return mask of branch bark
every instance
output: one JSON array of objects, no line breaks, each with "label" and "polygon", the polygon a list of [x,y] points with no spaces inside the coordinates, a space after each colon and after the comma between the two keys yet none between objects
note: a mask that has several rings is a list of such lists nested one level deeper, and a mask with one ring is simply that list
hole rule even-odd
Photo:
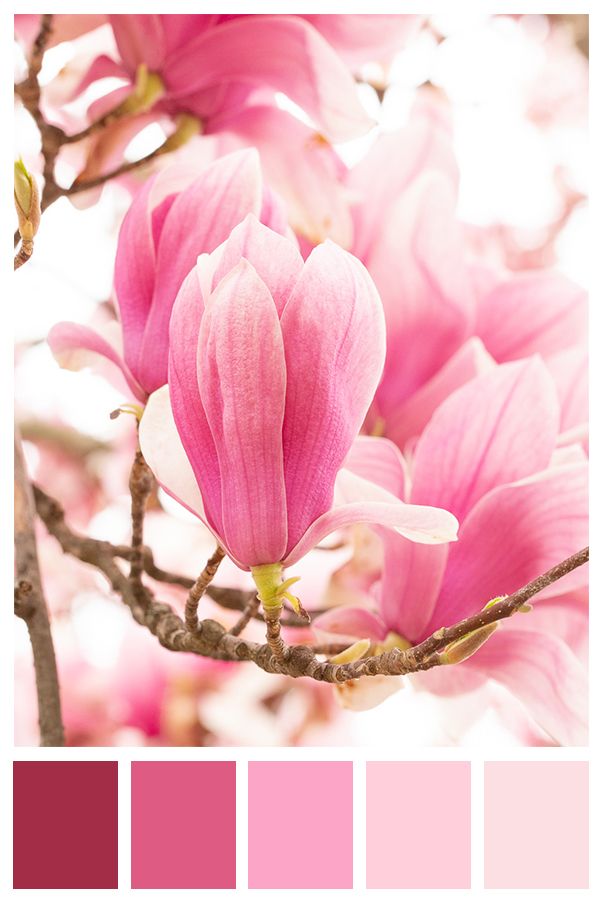
[{"label": "branch bark", "polygon": [[34,528],[35,512],[30,483],[28,479],[19,435],[15,432],[15,503],[14,512],[16,577],[15,600],[15,613],[26,622],[32,648],[35,672],[41,746],[63,746],[65,742],[61,711],[60,694],[55,655],[48,612],[43,590]]}]

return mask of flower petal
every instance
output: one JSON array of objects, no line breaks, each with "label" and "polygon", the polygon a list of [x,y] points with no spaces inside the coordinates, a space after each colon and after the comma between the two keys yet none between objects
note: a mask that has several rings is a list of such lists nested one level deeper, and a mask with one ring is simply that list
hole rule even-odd
[{"label": "flower petal", "polygon": [[180,286],[201,253],[212,251],[229,236],[232,229],[250,212],[259,214],[262,201],[262,186],[258,157],[255,150],[244,150],[223,157],[205,169],[197,179],[178,195],[167,214],[161,233],[157,254],[155,288],[146,324],[140,356],[148,373],[154,373],[156,382],[165,383],[167,362],[164,343],[160,339],[160,335],[167,334],[172,308]]},{"label": "flower petal", "polygon": [[169,396],[169,387],[165,385],[150,396],[140,422],[139,431],[140,447],[147,463],[159,483],[167,493],[201,519],[205,520],[204,505],[195,475],[177,430]]},{"label": "flower petal", "polygon": [[466,341],[435,375],[405,401],[389,412],[384,424],[386,435],[400,447],[405,446],[411,439],[419,436],[435,411],[449,395],[476,376],[491,370],[495,367],[494,361],[478,337],[473,337]]},{"label": "flower petal", "polygon": [[244,258],[250,262],[270,292],[280,316],[287,301],[303,268],[303,260],[297,248],[291,240],[278,234],[259,222],[254,215],[250,214],[234,228],[224,245],[213,279],[215,285]]},{"label": "flower petal", "polygon": [[465,665],[473,668],[502,684],[523,703],[538,724],[561,746],[580,745],[587,743],[587,673],[575,655],[564,642],[552,635],[538,632],[509,629],[497,632]]},{"label": "flower petal", "polygon": [[225,122],[219,122],[219,130],[225,129],[246,143],[258,147],[266,176],[287,204],[290,224],[296,232],[315,244],[330,238],[342,247],[349,247],[352,239],[352,226],[348,192],[344,182],[347,169],[331,144],[320,134],[284,110],[271,106],[257,104],[233,113]]},{"label": "flower petal", "polygon": [[384,438],[359,435],[353,443],[343,463],[343,467],[357,475],[382,487],[401,500],[405,499],[408,485],[408,473],[406,461],[394,443]]},{"label": "flower petal", "polygon": [[384,419],[404,400],[431,378],[459,347],[471,332],[475,299],[465,259],[462,234],[456,218],[454,185],[438,171],[421,175],[397,199],[389,214],[386,226],[380,234],[369,256],[369,270],[381,294],[386,316],[387,338],[387,358],[382,382],[377,392],[377,404]]},{"label": "flower petal", "polygon": [[164,47],[165,41],[161,15],[137,14],[117,14],[108,16],[121,58],[132,75],[136,75],[137,67],[144,62],[151,72],[160,72],[164,59]]},{"label": "flower petal", "polygon": [[339,635],[352,638],[366,638],[376,642],[382,642],[387,635],[388,631],[383,621],[374,613],[367,609],[355,606],[341,606],[329,610],[313,619],[312,626],[316,632],[321,633]]},{"label": "flower petal", "polygon": [[205,302],[201,284],[201,277],[210,259],[202,258],[200,263],[189,273],[180,290],[173,308],[169,333],[169,378],[170,400],[177,430],[202,493],[207,520],[218,533],[223,534],[220,467],[215,445],[202,403],[198,384],[197,363],[198,338]]},{"label": "flower petal", "polygon": [[287,540],[287,518],[281,431],[285,404],[285,361],[282,335],[276,308],[268,289],[248,261],[242,260],[217,287],[203,316],[198,347],[198,374],[200,393],[217,451],[221,475],[224,536],[234,555],[248,567],[282,561]]},{"label": "flower petal", "polygon": [[288,550],[296,544],[314,520],[331,507],[335,477],[362,423],[381,372],[384,354],[384,319],[380,301],[370,277],[360,262],[329,241],[312,251],[281,317],[287,372],[286,404],[283,437],[289,532]]},{"label": "flower petal", "polygon": [[[459,541],[450,551],[443,587],[429,628],[433,630],[442,625],[449,625],[477,612],[493,597],[511,593],[586,546],[588,539],[588,515],[587,464],[579,464],[551,468],[542,473],[511,484],[501,486],[490,492],[475,505],[462,524]],[[539,598],[555,596],[587,583],[588,577],[587,566],[582,566],[545,589]]]},{"label": "flower petal", "polygon": [[266,86],[284,93],[314,119],[331,140],[343,141],[364,133],[373,125],[359,102],[356,86],[349,72],[329,45],[313,27],[296,16],[245,16],[225,23],[189,43],[186,48],[168,59],[164,74],[169,91],[174,96],[181,97],[206,87],[236,81]]},{"label": "flower petal", "polygon": [[429,503],[451,510],[461,521],[478,499],[496,486],[528,476],[545,468],[548,464],[556,442],[558,419],[558,404],[555,389],[549,374],[541,361],[535,358],[524,362],[503,364],[489,373],[479,376],[457,390],[439,407],[424,430],[415,452],[411,501],[417,503]]},{"label": "flower petal", "polygon": [[[47,337],[47,341],[54,356],[61,367],[74,370],[78,370],[87,366],[94,367],[94,359],[98,355],[108,360],[118,367],[124,378],[129,389],[135,397],[143,403],[147,402],[147,394],[132,375],[123,358],[120,349],[108,340],[114,336],[114,329],[104,328],[104,335],[91,328],[74,323],[64,322],[53,326]],[[114,322],[115,327],[120,330],[118,323]]]},{"label": "flower petal", "polygon": [[342,468],[336,481],[336,490],[342,502],[323,514],[308,528],[299,541],[287,555],[285,561],[286,566],[291,566],[328,535],[335,531],[355,523],[378,525],[392,529],[411,540],[426,544],[443,543],[455,540],[458,526],[456,519],[445,510],[403,503],[384,489]]},{"label": "flower petal", "polygon": [[491,354],[499,361],[513,360],[539,353],[544,357],[577,343],[585,342],[587,331],[587,296],[584,290],[559,273],[542,270],[535,272],[518,273],[495,287],[478,305],[476,330]]},{"label": "flower petal", "polygon": [[380,530],[384,548],[384,561],[379,603],[380,613],[388,629],[401,635],[414,644],[428,635],[424,633],[435,607],[444,577],[449,549],[447,545],[432,545],[418,544],[388,530]]}]

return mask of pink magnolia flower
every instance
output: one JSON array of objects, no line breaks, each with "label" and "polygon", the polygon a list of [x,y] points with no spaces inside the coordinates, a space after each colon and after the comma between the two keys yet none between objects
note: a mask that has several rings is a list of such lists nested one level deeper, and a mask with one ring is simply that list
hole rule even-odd
[{"label": "pink magnolia flower", "polygon": [[[366,132],[373,124],[359,101],[356,85],[341,59],[313,25],[296,15],[109,15],[120,58],[119,62],[106,55],[97,56],[79,87],[79,93],[98,80],[113,76],[127,83],[95,101],[88,111],[90,122],[126,102],[129,110],[92,139],[80,180],[87,180],[112,169],[135,133],[157,118],[189,136],[195,131],[206,135],[223,134],[243,145],[253,145],[268,157],[267,173],[290,207],[292,223],[315,241],[330,237],[345,244],[350,242],[348,205],[324,214],[319,194],[334,198],[334,206],[341,206],[343,193],[340,181],[345,168],[329,142],[344,141]],[[276,93],[283,93],[310,117],[310,127],[276,105]],[[338,43],[343,47],[360,46],[359,30],[345,27]],[[364,44],[365,51],[373,46],[382,29],[380,24]],[[271,139],[273,129],[278,136],[274,144]]]},{"label": "pink magnolia flower", "polygon": [[[567,401],[575,375],[585,364],[580,362],[587,335],[587,297],[583,290],[558,272],[541,270],[522,273],[494,273],[470,262],[463,230],[456,216],[458,173],[450,142],[450,122],[438,96],[429,94],[418,102],[409,125],[396,136],[386,135],[351,175],[350,185],[362,199],[353,212],[354,235],[353,250],[369,269],[382,298],[387,325],[387,352],[385,369],[367,420],[368,429],[387,436],[403,448],[418,436],[438,405],[456,388],[498,363],[541,353],[556,377],[559,392]],[[578,409],[565,416],[569,429],[582,423],[582,401],[578,401]],[[555,355],[579,347],[578,359],[554,360]],[[403,145],[406,149],[401,166],[394,163]],[[386,185],[386,172],[394,172],[392,183]]]},{"label": "pink magnolia flower", "polygon": [[[378,523],[396,529],[413,541],[435,542],[453,540],[457,521],[446,511],[404,504],[390,492],[343,468],[381,373],[385,341],[381,303],[369,275],[359,262],[329,241],[315,249],[305,264],[294,244],[249,216],[211,256],[201,258],[181,287],[171,320],[168,385],[151,396],[140,426],[140,443],[147,461],[166,490],[205,521],[232,559],[243,569],[273,568],[277,573],[296,562],[329,533],[357,521]],[[376,465],[379,451],[372,449],[371,458]]]},{"label": "pink magnolia flower", "polygon": [[[416,644],[442,626],[449,626],[481,610],[490,599],[513,592],[587,544],[587,460],[579,447],[553,457],[558,434],[559,406],[553,382],[539,358],[503,364],[456,390],[435,412],[415,448],[410,475],[406,475],[401,497],[412,503],[440,505],[454,513],[461,523],[458,542],[449,547],[415,545],[394,534],[383,532],[384,554],[383,572],[373,606],[362,608],[343,607],[324,614],[315,623],[320,630],[399,645]],[[472,657],[457,666],[420,673],[416,678],[424,688],[440,693],[469,691],[489,678],[504,686],[524,704],[540,726],[561,743],[578,743],[584,739],[586,716],[586,676],[579,652],[588,629],[581,594],[587,582],[587,567],[581,567],[547,588],[534,602],[534,612],[506,621]],[[543,612],[549,599],[553,602],[552,616]],[[370,705],[368,696],[361,697],[362,705]],[[399,476],[407,470],[397,465]]]},{"label": "pink magnolia flower", "polygon": [[200,254],[213,251],[248,213],[254,213],[275,229],[286,230],[285,219],[274,196],[263,189],[258,157],[255,151],[243,150],[219,159],[194,178],[188,169],[169,167],[147,182],[135,198],[122,223],[117,251],[115,273],[115,291],[120,320],[101,332],[76,323],[61,323],[53,327],[48,336],[50,347],[61,364],[68,368],[80,368],[98,355],[110,360],[121,371],[130,392],[143,404],[150,393],[167,382],[167,373],[170,315],[179,288]]}]

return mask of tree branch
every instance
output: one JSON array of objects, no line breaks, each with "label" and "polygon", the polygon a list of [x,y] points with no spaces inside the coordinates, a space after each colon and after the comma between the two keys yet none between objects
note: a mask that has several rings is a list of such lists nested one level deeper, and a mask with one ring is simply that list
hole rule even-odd
[{"label": "tree branch", "polygon": [[59,686],[55,655],[48,612],[43,590],[34,528],[35,512],[30,483],[28,479],[19,435],[15,431],[15,502],[14,513],[16,570],[15,613],[25,621],[31,642],[34,663],[38,706],[38,716],[41,746],[63,746],[65,742],[61,711]]},{"label": "tree branch", "polygon": [[198,606],[200,600],[205,593],[208,586],[213,579],[225,554],[221,546],[217,545],[216,549],[206,564],[203,570],[190,590],[185,607],[185,621],[186,627],[189,631],[194,632],[198,629]]},{"label": "tree branch", "polygon": [[66,524],[63,510],[57,502],[36,487],[35,492],[38,514],[64,551],[102,571],[113,589],[129,607],[135,620],[155,634],[162,646],[174,651],[194,653],[215,659],[234,661],[250,661],[265,671],[295,677],[308,677],[330,683],[342,683],[365,676],[386,675],[404,675],[443,664],[442,651],[455,641],[478,629],[511,616],[532,597],[547,586],[588,561],[590,550],[586,548],[553,568],[516,592],[475,615],[447,628],[440,629],[420,644],[405,650],[396,648],[377,655],[368,656],[351,663],[339,664],[318,660],[314,649],[307,645],[292,645],[282,659],[276,657],[268,645],[249,641],[229,632],[218,622],[208,619],[199,622],[193,633],[169,605],[158,601],[147,587],[143,586],[146,597],[142,605],[136,597],[129,581],[116,563],[112,551],[112,545],[75,534]]}]

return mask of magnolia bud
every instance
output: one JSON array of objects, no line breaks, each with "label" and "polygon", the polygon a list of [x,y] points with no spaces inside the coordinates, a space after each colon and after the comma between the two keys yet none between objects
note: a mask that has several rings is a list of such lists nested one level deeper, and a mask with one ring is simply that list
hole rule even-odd
[{"label": "magnolia bud", "polygon": [[22,240],[27,241],[32,241],[39,227],[41,213],[39,192],[36,181],[26,168],[21,159],[14,163],[14,199],[18,218],[19,230]]},{"label": "magnolia bud", "polygon": [[497,621],[478,629],[453,642],[440,655],[440,661],[442,665],[453,665],[464,661],[474,654],[491,636],[498,626]]}]

